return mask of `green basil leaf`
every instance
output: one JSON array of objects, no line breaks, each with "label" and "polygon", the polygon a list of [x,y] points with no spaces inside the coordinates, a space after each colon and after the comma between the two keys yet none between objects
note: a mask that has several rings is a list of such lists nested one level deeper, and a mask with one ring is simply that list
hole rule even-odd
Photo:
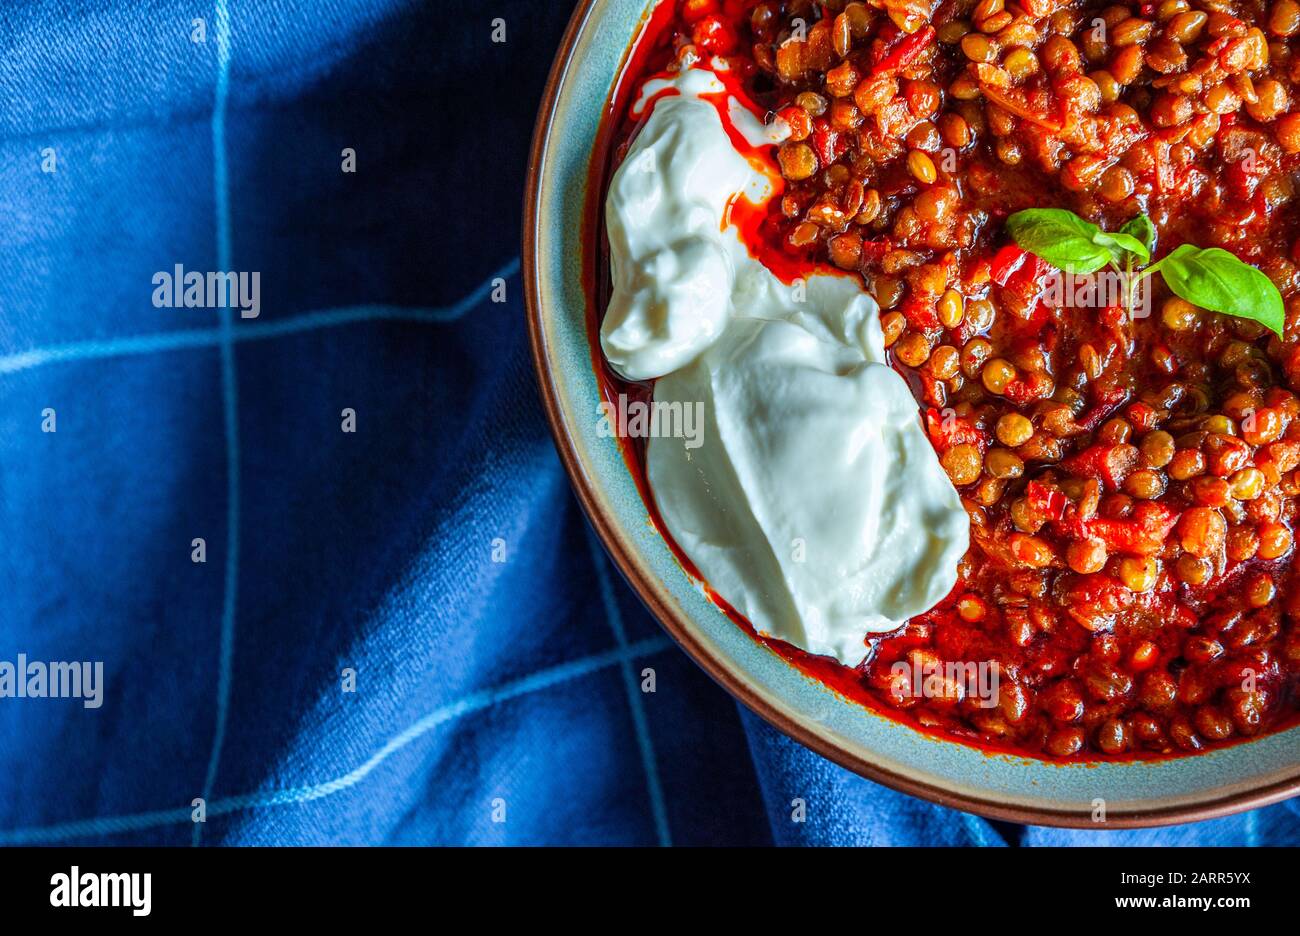
[{"label": "green basil leaf", "polygon": [[1128,252],[1137,257],[1141,264],[1148,264],[1151,258],[1149,248],[1140,240],[1132,235],[1121,232],[1108,233],[1102,232],[1096,239],[1098,243],[1118,248],[1115,259],[1117,263],[1124,261],[1123,252]]},{"label": "green basil leaf", "polygon": [[1077,274],[1092,273],[1115,260],[1115,252],[1110,244],[1098,244],[1095,239],[1098,234],[1104,234],[1099,227],[1065,209],[1030,209],[1012,214],[1006,221],[1008,232],[1018,246],[1066,272]]},{"label": "green basil leaf", "polygon": [[1117,233],[1128,235],[1135,238],[1143,244],[1147,252],[1146,258],[1143,262],[1149,262],[1151,255],[1155,249],[1157,233],[1153,222],[1147,215],[1142,214],[1133,218],[1122,226]]},{"label": "green basil leaf", "polygon": [[1282,337],[1285,318],[1283,299],[1276,286],[1259,270],[1245,263],[1228,251],[1218,248],[1201,249],[1189,244],[1183,244],[1152,267],[1159,270],[1173,294],[1197,306],[1230,315],[1259,322]]}]

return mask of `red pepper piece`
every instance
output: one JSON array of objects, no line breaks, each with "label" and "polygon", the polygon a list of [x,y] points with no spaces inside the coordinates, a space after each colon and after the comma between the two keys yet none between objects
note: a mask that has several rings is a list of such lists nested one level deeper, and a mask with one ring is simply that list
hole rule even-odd
[{"label": "red pepper piece", "polygon": [[981,82],[980,87],[986,98],[992,101],[1011,113],[1045,129],[1052,133],[1061,133],[1064,128],[1064,121],[1058,116],[1043,113],[1037,110],[1025,100],[1023,92],[1018,92],[1007,89],[1001,89],[987,82]]},{"label": "red pepper piece", "polygon": [[1034,400],[1043,398],[1049,395],[1054,387],[1054,382],[1045,374],[1034,373],[1014,379],[1004,388],[1004,397],[1009,401],[1017,405],[1022,406]]},{"label": "red pepper piece", "polygon": [[1095,518],[1081,524],[1087,539],[1098,538],[1106,545],[1108,552],[1145,555],[1160,551],[1161,543],[1153,543],[1133,524],[1126,520],[1113,520],[1102,518]]},{"label": "red pepper piece", "polygon": [[1120,520],[1096,518],[1083,522],[1082,526],[1088,538],[1100,538],[1111,553],[1124,553],[1138,555],[1154,555],[1162,549],[1166,539],[1178,521],[1179,513],[1166,505],[1148,501],[1137,506],[1131,518]]},{"label": "red pepper piece", "polygon": [[1029,481],[1026,487],[1026,497],[1030,507],[1034,514],[1049,520],[1057,521],[1061,520],[1069,503],[1068,499],[1062,492],[1038,481]]},{"label": "red pepper piece", "polygon": [[873,68],[873,77],[890,72],[900,70],[915,61],[924,50],[934,42],[937,34],[933,27],[929,26],[909,35],[905,35],[890,48]]},{"label": "red pepper piece", "polygon": [[893,244],[887,236],[863,241],[861,257],[864,263],[881,261],[885,255],[893,249]]},{"label": "red pepper piece", "polygon": [[994,257],[990,264],[990,274],[994,282],[1001,286],[1006,286],[1012,275],[1023,266],[1026,260],[1031,255],[1017,246],[1013,244],[1002,247]]},{"label": "red pepper piece", "polygon": [[945,416],[943,412],[934,408],[926,408],[925,419],[927,431],[936,450],[943,452],[955,445],[966,444],[977,446],[982,452],[988,447],[988,439],[986,434],[966,421],[952,414]]},{"label": "red pepper piece", "polygon": [[[1026,299],[1037,297],[1043,292],[1039,279],[1052,268],[1050,264],[1033,254],[1021,250],[1010,244],[1010,249],[1019,252],[1020,256],[1016,256],[1005,247],[998,252],[990,266],[990,271],[999,286],[1012,290]],[[1036,312],[1030,311],[1031,319]],[[1004,260],[998,261],[1005,254]]]},{"label": "red pepper piece", "polygon": [[1062,461],[1061,466],[1065,471],[1079,477],[1099,479],[1110,490],[1116,490],[1124,480],[1137,466],[1140,460],[1140,454],[1135,447],[1127,444],[1117,445],[1096,444]]},{"label": "red pepper piece", "polygon": [[840,137],[839,133],[831,128],[820,119],[814,127],[811,137],[813,148],[823,167],[833,164],[848,146]]},{"label": "red pepper piece", "polygon": [[1156,427],[1160,415],[1155,408],[1144,402],[1139,401],[1130,405],[1127,410],[1127,417],[1136,429],[1142,432],[1150,431]]},{"label": "red pepper piece", "polygon": [[1076,424],[1087,431],[1093,431],[1099,426],[1128,400],[1130,393],[1127,389],[1120,387],[1113,387],[1107,392],[1102,394],[1092,409],[1076,420]]},{"label": "red pepper piece", "polygon": [[911,327],[918,330],[931,330],[939,327],[939,321],[936,306],[931,302],[909,299],[902,304],[899,308]]}]

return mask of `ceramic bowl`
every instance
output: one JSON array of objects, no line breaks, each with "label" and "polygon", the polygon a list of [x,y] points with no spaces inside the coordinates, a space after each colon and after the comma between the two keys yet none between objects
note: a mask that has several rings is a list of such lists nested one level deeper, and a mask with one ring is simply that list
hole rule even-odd
[{"label": "ceramic bowl", "polygon": [[685,572],[653,525],[617,441],[597,434],[596,406],[600,398],[588,329],[583,237],[588,173],[599,126],[624,58],[655,0],[581,0],[558,52],[538,116],[526,193],[523,261],[529,330],[543,401],[556,443],[580,501],[617,565],[669,634],[722,686],[777,728],[831,760],[894,789],[982,815],[1033,824],[1096,827],[1097,801],[1105,802],[1105,827],[1160,825],[1217,816],[1278,801],[1300,791],[1300,728],[1193,757],[1116,763],[1064,764],[987,753],[958,743],[932,738],[852,703],[800,672],[753,638],[708,600],[699,584]]}]

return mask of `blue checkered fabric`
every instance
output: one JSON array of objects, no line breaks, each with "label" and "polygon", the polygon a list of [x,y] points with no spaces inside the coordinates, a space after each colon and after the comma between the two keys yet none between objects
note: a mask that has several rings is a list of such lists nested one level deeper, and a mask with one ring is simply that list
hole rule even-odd
[{"label": "blue checkered fabric", "polygon": [[[193,844],[423,843],[824,844],[1282,843],[1300,841],[1300,816],[1291,805],[1192,827],[1133,833],[1073,833],[997,825],[896,794],[848,774],[783,738],[735,705],[668,642],[613,570],[575,505],[537,405],[523,326],[517,238],[526,150],[546,70],[570,10],[569,3],[371,0],[33,3],[0,9],[0,658],[104,662],[103,705],[92,709],[73,699],[0,699],[0,843]],[[258,272],[260,313],[154,305],[154,277],[179,265],[188,270]],[[791,822],[792,798],[807,801],[807,822]],[[639,691],[644,669],[655,669],[657,692]],[[205,823],[192,822],[195,800],[205,801]],[[490,41],[499,16],[507,42]]]}]

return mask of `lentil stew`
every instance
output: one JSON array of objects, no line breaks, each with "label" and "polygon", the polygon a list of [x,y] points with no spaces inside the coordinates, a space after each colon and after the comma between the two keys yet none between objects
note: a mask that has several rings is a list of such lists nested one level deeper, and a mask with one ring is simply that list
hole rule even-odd
[{"label": "lentil stew", "polygon": [[[1294,196],[1300,177],[1300,1],[1166,0],[1157,4],[1004,0],[662,0],[632,56],[593,170],[598,193],[636,130],[627,89],[657,75],[718,56],[737,92],[791,131],[774,155],[784,186],[756,217],[734,217],[750,249],[784,280],[827,266],[858,275],[878,303],[892,365],[910,382],[942,466],[961,494],[971,520],[971,546],[949,598],[889,635],[869,637],[869,658],[855,669],[771,641],[778,653],[847,696],[924,731],[991,749],[1050,759],[1148,758],[1187,754],[1295,725],[1300,716],[1300,569],[1293,569],[1300,491],[1300,223]],[[1254,321],[1202,310],[1153,281],[1146,318],[1127,306],[1060,304],[1047,298],[1048,264],[1011,242],[1005,220],[1016,211],[1062,207],[1112,232],[1142,213],[1154,222],[1156,259],[1183,244],[1223,248],[1266,274],[1285,299],[1285,327],[1280,337]],[[983,707],[954,684],[942,693],[916,693],[894,665],[921,667],[952,661],[996,662],[1001,680],[996,707]],[[607,394],[646,395],[601,366]],[[629,461],[641,473],[645,452],[629,439]],[[592,269],[598,298],[607,275],[597,257]]]}]

